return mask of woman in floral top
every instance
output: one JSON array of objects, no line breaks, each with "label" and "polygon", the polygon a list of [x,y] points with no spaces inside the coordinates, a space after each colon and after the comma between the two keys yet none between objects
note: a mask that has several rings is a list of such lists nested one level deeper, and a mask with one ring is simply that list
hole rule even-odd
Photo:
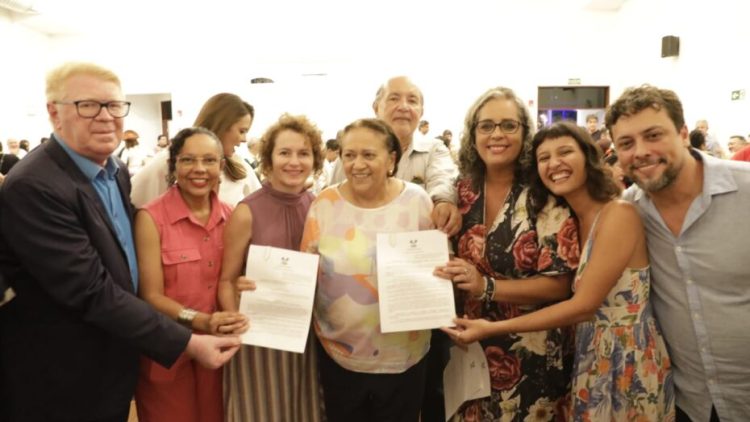
[{"label": "woman in floral top", "polygon": [[673,381],[668,354],[649,302],[650,272],[643,224],[637,210],[631,203],[620,200],[620,189],[604,168],[600,150],[584,130],[571,123],[561,122],[544,128],[534,137],[531,155],[538,172],[531,184],[532,197],[540,204],[551,194],[564,200],[573,210],[579,222],[583,251],[574,285],[575,294],[572,298],[520,317],[494,322],[478,320],[457,319],[460,329],[451,333],[463,343],[504,333],[526,331],[576,324],[576,349],[573,374],[572,421],[671,421],[675,419]]},{"label": "woman in floral top", "polygon": [[417,185],[394,178],[402,151],[398,139],[388,124],[378,119],[360,119],[347,126],[342,133],[341,158],[347,180],[323,191],[311,205],[304,228],[301,250],[320,255],[320,266],[312,324],[320,342],[320,375],[328,421],[418,421],[427,371],[426,356],[430,343],[430,330],[421,330],[383,333],[380,326],[376,245],[377,234],[434,229],[431,219],[432,201],[425,191]]},{"label": "woman in floral top", "polygon": [[[577,226],[567,207],[558,206],[552,199],[536,213],[523,178],[522,159],[529,150],[532,136],[530,115],[522,101],[509,88],[498,87],[489,90],[477,99],[467,113],[459,156],[461,176],[458,183],[459,209],[463,217],[462,228],[455,240],[456,259],[435,271],[437,275],[453,280],[459,292],[459,312],[470,318],[481,318],[491,321],[504,320],[536,310],[548,303],[567,298],[570,293],[570,281],[579,259]],[[572,356],[570,331],[562,328],[543,331],[494,336],[481,341],[489,365],[492,396],[464,403],[454,418],[459,421],[536,421],[565,420]]]}]

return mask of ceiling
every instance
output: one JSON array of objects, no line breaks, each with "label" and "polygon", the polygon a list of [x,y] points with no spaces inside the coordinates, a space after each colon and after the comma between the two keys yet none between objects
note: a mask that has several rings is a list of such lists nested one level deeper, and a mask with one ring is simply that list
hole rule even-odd
[{"label": "ceiling", "polygon": [[395,0],[383,0],[367,3],[338,0],[319,0],[312,2],[301,0],[250,1],[230,0],[213,0],[209,2],[130,0],[126,2],[109,0],[0,0],[0,7],[9,10],[17,20],[26,26],[51,36],[83,35],[88,36],[102,35],[101,31],[111,31],[114,26],[121,25],[126,33],[138,32],[148,34],[178,33],[203,28],[239,33],[246,30],[253,33],[253,26],[277,36],[277,32],[289,23],[311,30],[325,31],[329,28],[348,27],[381,19],[397,21],[404,18],[415,17],[414,24],[426,23],[449,28],[458,17],[485,17],[487,11],[497,10],[509,18],[516,16],[529,16],[528,12],[542,13],[546,11],[554,12],[562,10],[618,11],[626,0],[506,0],[464,0],[461,4],[436,2],[428,6]]},{"label": "ceiling", "polygon": [[[464,70],[466,60],[493,61],[500,70],[511,51],[519,53],[521,63],[536,55],[536,39],[546,38],[566,47],[579,44],[607,29],[627,0],[466,0],[459,2],[440,0],[429,3],[394,0],[361,1],[341,0],[213,0],[209,2],[188,2],[180,0],[0,0],[0,7],[13,6],[17,11],[11,12],[13,21],[47,37],[50,41],[45,60],[55,63],[65,60],[92,60],[115,69],[125,70],[133,92],[163,92],[177,85],[191,85],[199,78],[203,89],[210,90],[258,77],[268,77],[278,82],[302,77],[326,75],[339,79],[347,77],[363,79],[407,72],[416,77],[437,65],[445,75],[457,75]],[[221,69],[222,78],[202,78]],[[31,9],[33,13],[20,13],[19,9]],[[496,71],[485,66],[486,73]]]},{"label": "ceiling", "polygon": [[382,55],[404,62],[418,54],[439,59],[451,45],[451,54],[468,39],[494,38],[499,34],[523,35],[533,31],[556,31],[558,25],[564,25],[568,16],[605,14],[619,10],[626,0],[467,0],[460,2],[437,1],[429,4],[399,0],[381,0],[369,2],[342,0],[269,0],[265,1],[221,0],[202,2],[135,0],[124,1],[102,0],[0,0],[0,7],[13,8],[12,19],[18,23],[48,36],[57,51],[65,51],[68,56],[81,56],[87,53],[131,55],[138,52],[138,61],[152,62],[160,59],[171,65],[196,53],[204,54],[224,68],[252,64],[294,64],[301,74],[327,73],[322,63],[361,63]]}]

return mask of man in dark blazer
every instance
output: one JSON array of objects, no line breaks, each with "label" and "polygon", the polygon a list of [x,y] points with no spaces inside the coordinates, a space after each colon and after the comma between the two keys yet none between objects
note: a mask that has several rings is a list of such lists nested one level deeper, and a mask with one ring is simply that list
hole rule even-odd
[{"label": "man in dark blazer", "polygon": [[227,361],[239,346],[238,338],[195,335],[136,297],[138,273],[133,242],[129,176],[123,164],[111,156],[122,136],[123,119],[131,106],[124,99],[117,75],[94,64],[70,63],[53,70],[47,77],[47,108],[54,130],[51,140],[30,153],[5,180],[0,192],[0,271],[17,296],[0,308],[0,421],[126,421],[138,374],[138,358],[141,353],[166,366],[171,365],[183,351],[206,366],[215,368]]},{"label": "man in dark blazer", "polygon": [[14,297],[14,293],[10,286],[5,282],[4,278],[0,272],[0,306],[1,306],[10,301]]}]

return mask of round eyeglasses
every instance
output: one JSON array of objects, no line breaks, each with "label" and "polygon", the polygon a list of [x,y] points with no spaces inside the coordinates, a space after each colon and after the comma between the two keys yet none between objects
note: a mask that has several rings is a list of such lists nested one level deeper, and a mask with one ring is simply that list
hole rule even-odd
[{"label": "round eyeglasses", "polygon": [[117,101],[101,102],[90,100],[80,100],[71,102],[59,101],[55,101],[54,104],[71,105],[75,105],[78,115],[83,118],[96,118],[100,113],[102,108],[106,108],[111,116],[115,118],[123,118],[129,114],[131,103],[126,101]]},{"label": "round eyeglasses", "polygon": [[223,159],[215,156],[205,156],[201,158],[190,155],[181,155],[176,157],[176,163],[181,166],[186,167],[192,167],[200,163],[204,167],[213,167],[217,166],[221,161]]},{"label": "round eyeglasses", "polygon": [[504,119],[498,123],[491,120],[483,120],[478,122],[475,126],[476,130],[480,133],[487,135],[492,134],[497,126],[501,131],[506,134],[512,134],[517,132],[522,125],[522,123],[518,121],[510,119]]}]

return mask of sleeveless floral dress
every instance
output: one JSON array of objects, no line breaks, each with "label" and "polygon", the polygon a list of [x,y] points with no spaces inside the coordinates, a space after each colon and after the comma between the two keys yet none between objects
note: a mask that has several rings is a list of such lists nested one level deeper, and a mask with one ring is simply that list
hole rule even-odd
[{"label": "sleeveless floral dress", "polygon": [[[572,397],[572,416],[574,421],[675,421],[673,381],[670,359],[649,302],[650,282],[650,268],[639,269],[626,268],[592,320],[577,324]],[[593,245],[593,234],[584,246],[574,285],[574,290],[585,271]],[[595,221],[590,233],[594,233]]]}]

